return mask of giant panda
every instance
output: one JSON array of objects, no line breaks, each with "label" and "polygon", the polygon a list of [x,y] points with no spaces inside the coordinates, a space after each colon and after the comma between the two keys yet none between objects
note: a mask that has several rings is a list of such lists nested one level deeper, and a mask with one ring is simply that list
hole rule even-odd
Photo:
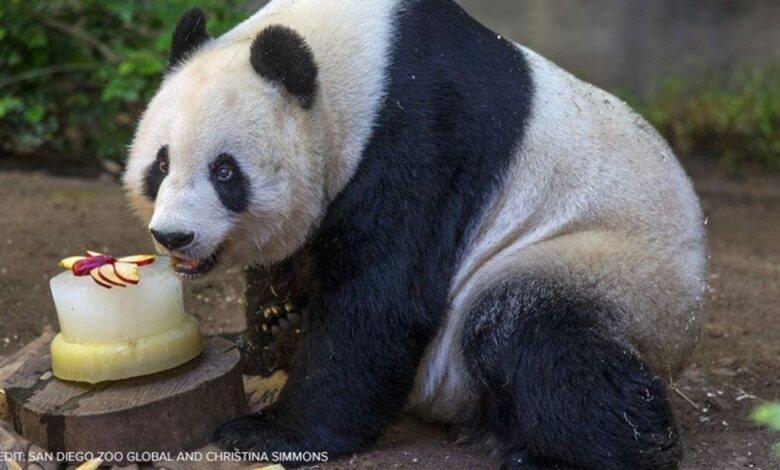
[{"label": "giant panda", "polygon": [[534,52],[486,29],[450,0],[274,0],[223,36],[213,39],[206,33],[206,16],[197,7],[185,13],[174,32],[168,72],[141,119],[129,153],[124,182],[131,203],[149,229],[159,251],[172,257],[174,269],[186,278],[204,277],[217,266],[272,265],[306,254],[310,268],[310,302],[288,381],[277,403],[261,413],[223,424],[216,440],[230,450],[261,452],[327,451],[330,459],[365,449],[404,411],[448,425],[508,468],[574,467],[607,469],[676,468],[681,450],[666,391],[687,359],[699,332],[707,258],[701,209],[691,183],[668,145],[647,123],[614,96],[581,81]]}]

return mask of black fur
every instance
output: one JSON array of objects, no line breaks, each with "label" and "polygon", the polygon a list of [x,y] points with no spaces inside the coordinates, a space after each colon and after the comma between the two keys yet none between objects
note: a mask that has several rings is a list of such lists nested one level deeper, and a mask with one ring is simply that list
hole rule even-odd
[{"label": "black fur", "polygon": [[[238,213],[246,211],[249,205],[251,196],[249,180],[243,172],[233,156],[229,154],[223,153],[218,156],[210,166],[211,178],[212,183],[222,204],[231,211]],[[220,181],[217,172],[223,166],[232,170],[232,177],[226,181]]]},{"label": "black fur", "polygon": [[147,168],[143,183],[143,194],[152,201],[156,199],[160,186],[167,174],[165,170],[169,164],[169,155],[167,146],[163,146],[158,151],[155,161]]},{"label": "black fur", "polygon": [[652,372],[627,343],[614,334],[606,325],[614,324],[607,304],[549,279],[529,277],[508,281],[487,292],[472,308],[464,327],[463,352],[469,362],[470,370],[482,385],[481,396],[483,403],[472,423],[474,433],[498,442],[505,455],[505,468],[551,468],[555,465],[600,469],[676,469],[680,456],[678,440],[663,382]]},{"label": "black fur", "polygon": [[511,44],[477,23],[451,0],[424,0],[404,3],[398,11],[385,101],[359,169],[349,185],[333,202],[312,241],[313,272],[320,289],[312,296],[301,342],[293,360],[289,381],[275,406],[260,415],[230,422],[218,431],[218,440],[229,448],[261,450],[329,450],[331,458],[353,452],[370,443],[401,412],[410,391],[421,355],[438,328],[448,305],[448,290],[460,252],[468,241],[470,229],[501,182],[513,153],[523,136],[532,97],[532,84],[524,55]]},{"label": "black fur", "polygon": [[190,54],[210,39],[206,29],[207,20],[203,11],[199,7],[194,7],[184,13],[177,25],[173,34],[171,48],[168,65],[169,69],[174,67],[187,59]]},{"label": "black fur", "polygon": [[256,72],[266,79],[275,82],[281,83],[288,92],[297,97],[304,108],[309,108],[313,103],[317,88],[317,82],[318,70],[311,50],[304,39],[298,33],[287,27],[279,25],[274,25],[266,28],[258,34],[251,46],[250,59],[252,65]]}]

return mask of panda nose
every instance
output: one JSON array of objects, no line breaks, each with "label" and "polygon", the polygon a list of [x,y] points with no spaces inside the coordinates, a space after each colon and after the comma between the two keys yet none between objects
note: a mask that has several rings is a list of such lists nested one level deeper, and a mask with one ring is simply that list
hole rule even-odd
[{"label": "panda nose", "polygon": [[169,250],[175,250],[188,246],[194,239],[194,233],[190,232],[163,232],[151,229],[150,232],[156,241]]}]

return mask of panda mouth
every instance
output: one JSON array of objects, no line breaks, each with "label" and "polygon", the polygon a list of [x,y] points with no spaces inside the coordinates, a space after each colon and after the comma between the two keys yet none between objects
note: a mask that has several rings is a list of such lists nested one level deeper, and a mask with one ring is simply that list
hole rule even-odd
[{"label": "panda mouth", "polygon": [[171,265],[175,272],[190,279],[196,278],[204,275],[213,269],[218,264],[218,252],[205,258],[199,259],[190,259],[173,256],[170,257]]}]

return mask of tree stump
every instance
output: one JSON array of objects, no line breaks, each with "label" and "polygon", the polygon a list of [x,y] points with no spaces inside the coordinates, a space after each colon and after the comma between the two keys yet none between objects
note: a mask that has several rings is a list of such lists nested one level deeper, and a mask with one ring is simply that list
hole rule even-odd
[{"label": "tree stump", "polygon": [[92,385],[62,381],[52,376],[50,356],[47,349],[34,356],[10,377],[5,384],[10,419],[17,433],[50,451],[101,452],[131,453],[156,452],[177,452],[197,448],[208,443],[218,425],[245,412],[246,404],[239,351],[233,343],[217,336],[204,340],[204,351],[199,357],[175,369],[144,377]]}]

